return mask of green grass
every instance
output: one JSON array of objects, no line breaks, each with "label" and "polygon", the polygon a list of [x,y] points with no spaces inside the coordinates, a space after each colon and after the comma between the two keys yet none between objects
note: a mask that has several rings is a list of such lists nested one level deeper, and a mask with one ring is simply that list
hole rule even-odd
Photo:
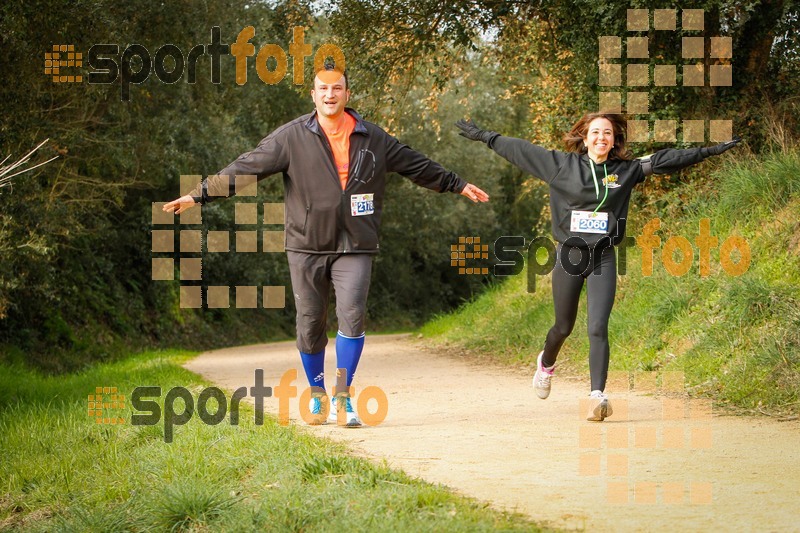
[{"label": "green grass", "polygon": [[[637,237],[647,221],[657,216],[661,221],[660,237],[662,247],[671,236],[683,236],[692,244],[692,268],[683,276],[672,276],[665,268],[660,248],[653,253],[653,275],[643,276],[642,251],[637,245],[628,249],[627,274],[619,277],[617,296],[610,323],[611,370],[634,371],[684,371],[689,393],[706,396],[731,407],[775,413],[800,413],[800,220],[800,153],[792,152],[755,158],[727,158],[717,171],[675,189],[643,207],[633,207],[627,235]],[[438,317],[423,327],[421,332],[434,342],[489,355],[502,362],[532,366],[553,320],[549,276],[536,278],[536,292],[528,294],[525,271],[488,291],[452,314]],[[559,360],[562,372],[588,374],[585,291],[574,332],[564,345]],[[733,276],[721,268],[720,247],[732,235],[745,238],[752,256],[748,270]],[[711,234],[719,239],[711,250],[709,275],[700,276],[698,246],[695,242],[702,219],[709,219]]]},{"label": "green grass", "polygon": [[145,353],[116,362],[97,365],[79,374],[45,376],[11,364],[0,368],[0,530],[53,531],[330,531],[337,530],[442,531],[537,530],[536,526],[520,515],[497,512],[439,486],[431,485],[400,472],[350,455],[343,445],[312,436],[303,428],[280,425],[267,414],[263,425],[254,425],[252,408],[241,403],[239,425],[231,426],[228,419],[215,426],[203,425],[196,414],[185,426],[176,427],[173,443],[165,443],[163,425],[131,426],[131,409],[113,411],[127,419],[124,425],[97,424],[87,416],[88,396],[99,386],[115,386],[129,397],[136,385],[162,386],[162,398],[170,387],[185,386],[195,398],[207,384],[178,365],[193,354],[166,351]]}]

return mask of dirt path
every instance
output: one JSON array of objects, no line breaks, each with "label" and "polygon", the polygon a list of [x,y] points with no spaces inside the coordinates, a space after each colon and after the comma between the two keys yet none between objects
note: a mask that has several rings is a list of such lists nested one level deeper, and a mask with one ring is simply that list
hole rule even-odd
[{"label": "dirt path", "polygon": [[[530,375],[498,366],[487,367],[427,351],[406,336],[370,336],[355,384],[357,388],[376,384],[388,395],[388,414],[382,425],[352,430],[330,425],[306,428],[314,434],[348,442],[356,452],[388,463],[429,481],[441,483],[499,508],[515,510],[560,528],[596,531],[800,531],[800,423],[755,418],[708,416],[694,402],[609,390],[616,413],[602,424],[586,422],[579,404],[586,394],[584,382],[557,377],[549,400],[536,399],[530,384]],[[306,383],[293,342],[232,348],[205,353],[188,363],[185,367],[224,387],[253,386],[255,368],[264,368],[264,385],[276,387],[286,369],[298,369],[297,388],[302,392]],[[300,421],[296,398],[291,401],[291,421]],[[266,411],[277,413],[277,399],[267,398]],[[329,353],[326,376],[333,376],[334,357]]]}]

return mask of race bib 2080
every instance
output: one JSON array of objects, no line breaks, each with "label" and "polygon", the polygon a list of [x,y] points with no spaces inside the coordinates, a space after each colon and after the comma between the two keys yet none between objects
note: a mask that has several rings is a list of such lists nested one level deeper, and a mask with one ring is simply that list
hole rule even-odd
[{"label": "race bib 2080", "polygon": [[352,216],[359,216],[370,215],[374,213],[374,196],[373,192],[368,194],[359,194],[351,196],[351,212]]}]

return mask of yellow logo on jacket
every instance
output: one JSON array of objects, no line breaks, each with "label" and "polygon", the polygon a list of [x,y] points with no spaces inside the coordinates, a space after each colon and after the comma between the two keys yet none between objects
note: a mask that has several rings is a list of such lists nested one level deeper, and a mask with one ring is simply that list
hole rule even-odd
[{"label": "yellow logo on jacket", "polygon": [[617,188],[621,186],[619,182],[618,183],[619,177],[617,174],[612,174],[602,179],[604,185],[608,188]]}]

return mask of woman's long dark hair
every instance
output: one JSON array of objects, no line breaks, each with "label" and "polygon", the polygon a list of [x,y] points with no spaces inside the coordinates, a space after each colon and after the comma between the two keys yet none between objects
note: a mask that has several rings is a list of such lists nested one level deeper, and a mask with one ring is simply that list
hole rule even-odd
[{"label": "woman's long dark hair", "polygon": [[626,145],[625,135],[627,128],[627,121],[623,115],[617,114],[598,112],[593,113],[588,113],[575,123],[571,130],[565,134],[564,139],[568,151],[582,153],[586,153],[588,150],[584,143],[584,138],[586,137],[590,123],[595,119],[600,118],[604,118],[610,121],[612,125],[614,137],[614,147],[609,151],[608,159],[630,160],[634,157]]}]

